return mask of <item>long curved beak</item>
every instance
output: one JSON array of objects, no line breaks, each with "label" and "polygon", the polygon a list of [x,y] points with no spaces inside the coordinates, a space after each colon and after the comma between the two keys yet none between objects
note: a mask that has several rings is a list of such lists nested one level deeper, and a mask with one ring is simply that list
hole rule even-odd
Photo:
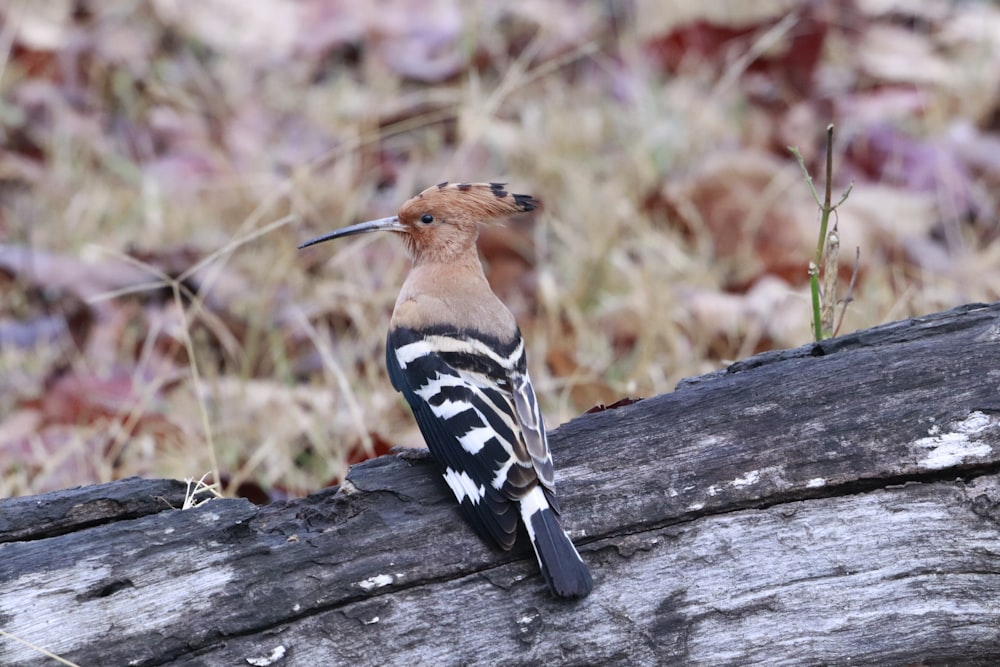
[{"label": "long curved beak", "polygon": [[406,231],[406,227],[400,223],[398,216],[393,216],[364,222],[343,228],[334,231],[312,239],[299,245],[297,249],[302,249],[313,245],[338,238],[359,234],[380,231]]}]

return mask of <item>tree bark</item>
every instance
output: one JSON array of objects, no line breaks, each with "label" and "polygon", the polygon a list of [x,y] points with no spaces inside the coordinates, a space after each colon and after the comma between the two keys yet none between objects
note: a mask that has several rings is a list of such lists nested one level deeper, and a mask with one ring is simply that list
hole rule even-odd
[{"label": "tree bark", "polygon": [[[449,492],[426,457],[410,453],[376,459],[354,467],[343,485],[297,500],[258,508],[243,500],[214,500],[182,512],[183,483],[134,479],[0,502],[0,629],[81,665],[593,665],[996,665],[1000,659],[1000,304],[975,305],[871,329],[799,349],[761,354],[716,373],[684,382],[675,392],[573,420],[550,433],[564,522],[595,575],[595,590],[586,600],[568,604],[548,596],[525,538],[509,554],[491,549],[463,522]],[[0,665],[49,665],[55,662],[19,641],[0,634]]]}]

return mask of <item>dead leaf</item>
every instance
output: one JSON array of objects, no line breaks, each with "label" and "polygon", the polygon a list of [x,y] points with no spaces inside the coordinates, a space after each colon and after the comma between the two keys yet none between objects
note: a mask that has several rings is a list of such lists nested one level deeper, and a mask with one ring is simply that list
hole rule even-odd
[{"label": "dead leaf", "polygon": [[627,397],[619,400],[609,405],[600,404],[596,405],[585,411],[585,414],[591,414],[601,412],[608,410],[613,410],[640,402],[640,401],[644,399]]}]

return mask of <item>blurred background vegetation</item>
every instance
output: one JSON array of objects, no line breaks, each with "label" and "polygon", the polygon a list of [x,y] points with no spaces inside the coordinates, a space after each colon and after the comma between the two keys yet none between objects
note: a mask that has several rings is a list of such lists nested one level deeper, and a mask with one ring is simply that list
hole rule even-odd
[{"label": "blurred background vegetation", "polygon": [[550,428],[600,404],[671,391],[680,378],[714,370],[754,352],[809,343],[808,263],[816,245],[819,215],[788,146],[798,146],[816,180],[822,183],[826,125],[836,124],[834,187],[856,186],[838,216],[843,287],[860,249],[858,278],[841,332],[999,296],[998,186],[1000,178],[1000,8],[990,2],[859,0],[829,1],[515,0],[503,3],[454,0],[7,0],[0,13],[0,496],[38,492],[135,474],[187,478],[217,469],[229,490],[259,500],[304,494],[338,481],[348,464],[394,445],[423,446],[404,403],[388,384],[382,360],[388,317],[409,263],[398,240],[363,237],[297,252],[296,243],[333,228],[389,214],[422,187],[445,180],[498,180],[544,201],[544,210],[483,231],[480,248],[491,284],[516,314],[528,343],[531,370]]}]

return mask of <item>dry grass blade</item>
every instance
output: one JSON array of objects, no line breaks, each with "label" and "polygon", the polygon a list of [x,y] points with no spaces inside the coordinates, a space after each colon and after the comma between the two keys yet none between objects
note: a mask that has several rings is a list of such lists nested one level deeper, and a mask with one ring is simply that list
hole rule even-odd
[{"label": "dry grass blade", "polygon": [[[184,500],[181,509],[185,510],[201,506],[208,502],[214,498],[222,498],[224,497],[220,490],[219,482],[215,481],[210,484],[205,483],[205,479],[213,473],[209,472],[204,474],[197,481],[192,478],[185,479],[186,487]],[[210,497],[204,498],[200,500],[196,500],[196,496],[202,493],[209,493]]]},{"label": "dry grass blade", "polygon": [[758,37],[747,51],[729,67],[714,88],[713,97],[720,97],[734,87],[752,63],[782,40],[802,18],[797,13],[793,12],[788,14]]},{"label": "dry grass blade", "polygon": [[16,635],[12,634],[0,629],[0,636],[6,637],[23,645],[63,665],[70,667],[80,667],[79,665],[32,643]]},{"label": "dry grass blade", "polygon": [[827,235],[824,257],[821,319],[822,331],[832,333],[834,329],[834,316],[838,300],[837,296],[838,292],[839,260],[840,238],[835,224],[833,229]]}]

